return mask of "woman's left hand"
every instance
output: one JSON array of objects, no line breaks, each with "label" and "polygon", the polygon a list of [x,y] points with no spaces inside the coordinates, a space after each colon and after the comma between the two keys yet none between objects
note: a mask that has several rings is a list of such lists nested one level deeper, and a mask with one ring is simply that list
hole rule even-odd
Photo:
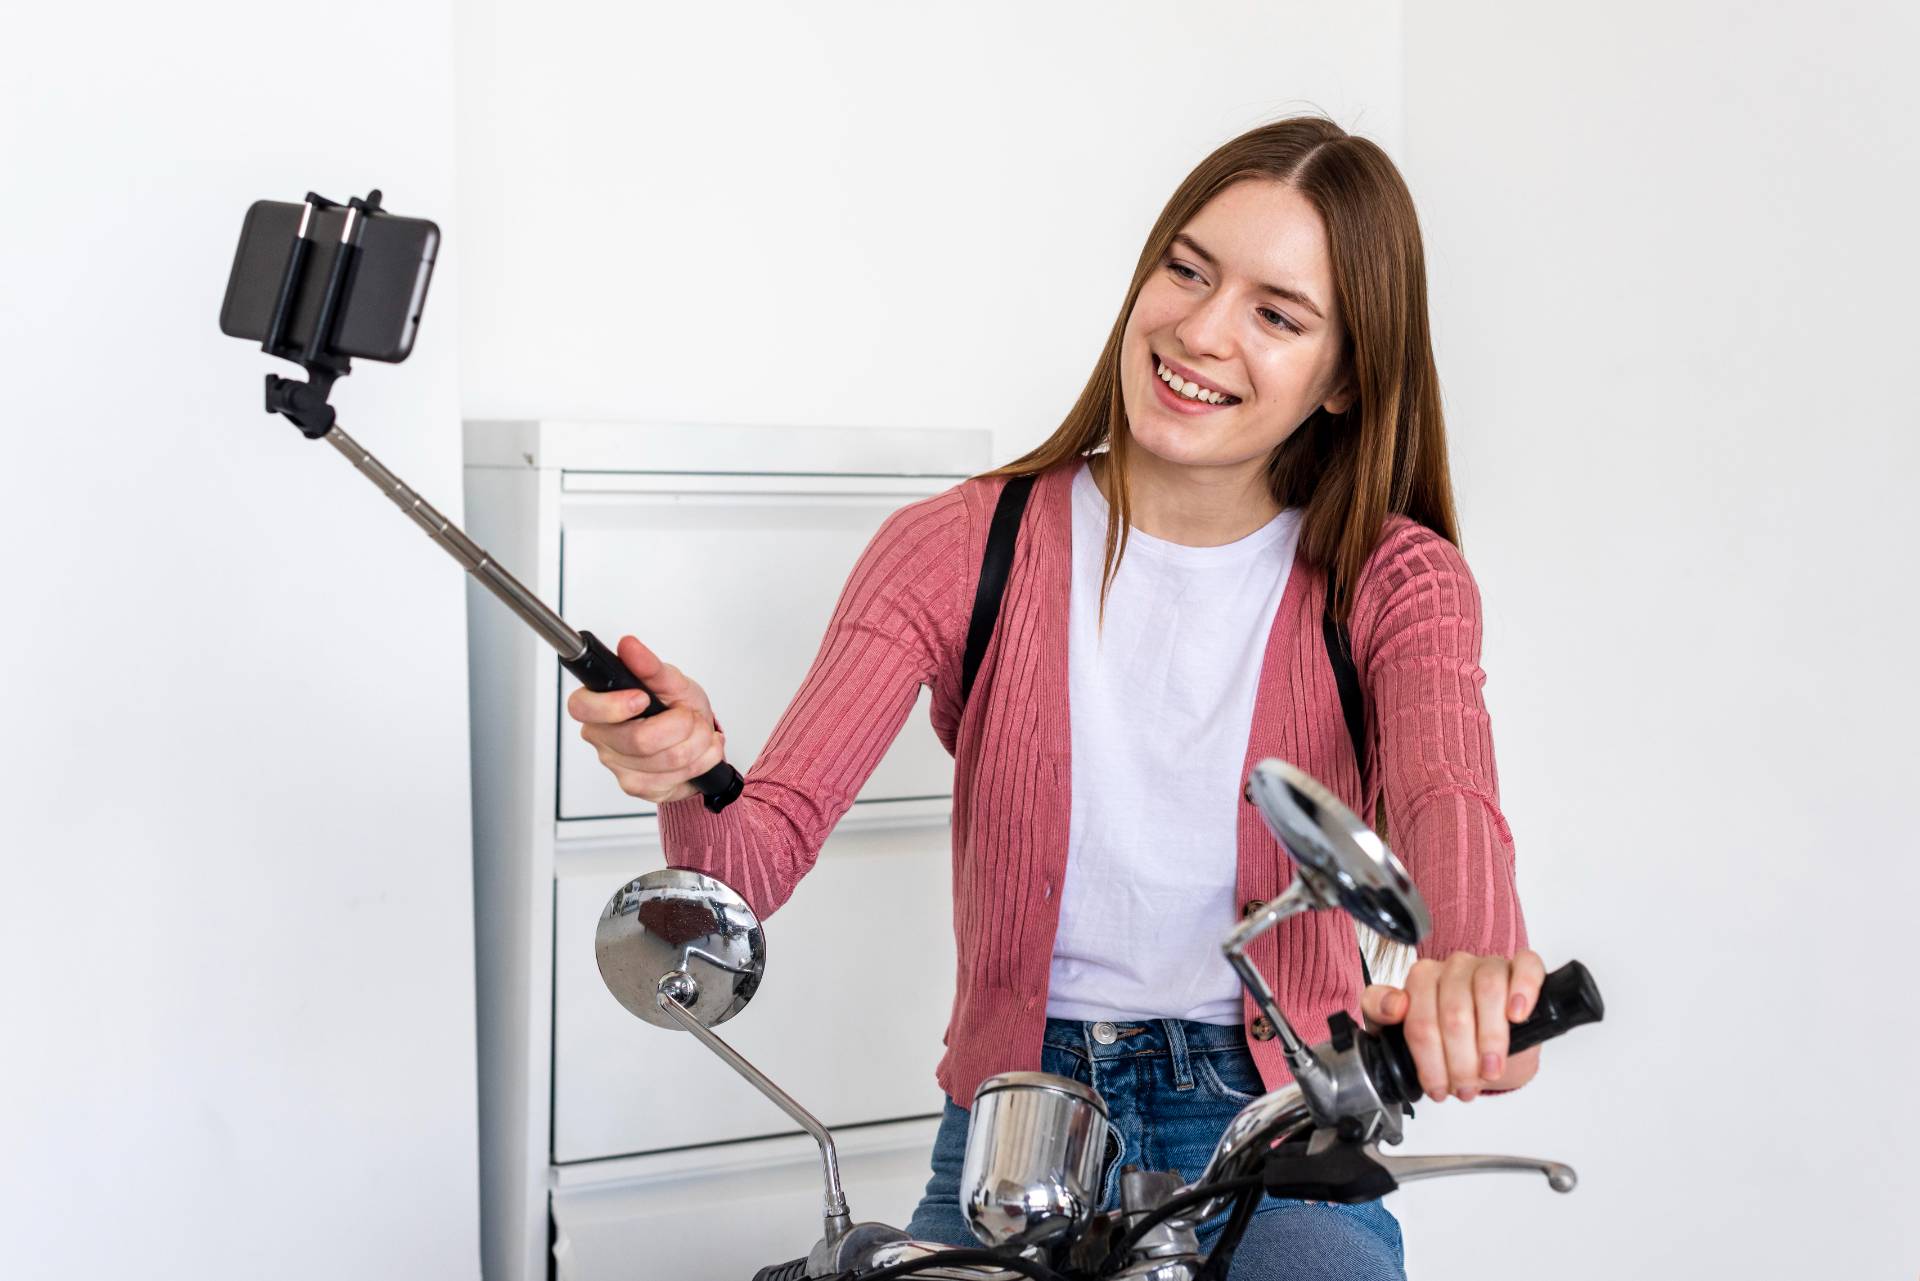
[{"label": "woman's left hand", "polygon": [[1532,1011],[1546,974],[1539,954],[1523,949],[1512,958],[1455,953],[1445,961],[1419,959],[1409,970],[1404,989],[1381,984],[1367,986],[1361,997],[1362,1014],[1375,1025],[1405,1022],[1405,1039],[1416,1063],[1420,1085],[1436,1103],[1452,1095],[1469,1102],[1484,1090],[1506,1090],[1522,1087],[1538,1070],[1539,1046],[1508,1058],[1509,1023],[1523,1020]]}]

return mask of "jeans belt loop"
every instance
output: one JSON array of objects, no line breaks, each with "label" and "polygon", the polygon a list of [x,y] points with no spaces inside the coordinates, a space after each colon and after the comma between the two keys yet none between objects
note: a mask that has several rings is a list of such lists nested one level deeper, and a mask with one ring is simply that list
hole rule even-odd
[{"label": "jeans belt loop", "polygon": [[1164,1027],[1169,1048],[1174,1086],[1177,1091],[1190,1091],[1195,1085],[1191,1059],[1181,1019],[1169,1018],[1161,1020]]}]

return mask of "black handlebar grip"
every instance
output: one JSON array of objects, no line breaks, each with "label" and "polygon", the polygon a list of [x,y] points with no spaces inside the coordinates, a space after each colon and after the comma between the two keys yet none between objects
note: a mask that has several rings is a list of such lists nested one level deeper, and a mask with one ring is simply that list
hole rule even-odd
[{"label": "black handlebar grip", "polygon": [[1587,968],[1577,960],[1569,962],[1546,977],[1533,1011],[1525,1021],[1511,1026],[1508,1054],[1516,1054],[1585,1024],[1601,1021],[1604,1014],[1604,1004],[1595,982]]},{"label": "black handlebar grip", "polygon": [[[1547,975],[1532,1013],[1526,1020],[1510,1025],[1508,1054],[1516,1054],[1587,1023],[1601,1021],[1605,1008],[1596,984],[1586,966],[1576,959]],[[1405,1038],[1404,1023],[1384,1026],[1367,1044],[1362,1056],[1383,1102],[1390,1106],[1412,1102],[1422,1096],[1417,1067]]]},{"label": "black handlebar grip", "polygon": [[[620,690],[640,690],[648,694],[649,705],[637,715],[642,718],[656,715],[667,710],[667,705],[643,685],[625,666],[613,651],[591,633],[583,631],[579,634],[585,645],[583,652],[573,660],[561,659],[562,665],[587,688],[595,692],[608,692]],[[717,813],[738,797],[745,781],[735,768],[724,761],[688,781],[702,794],[707,810]]]},{"label": "black handlebar grip", "polygon": [[805,1281],[807,1274],[808,1257],[803,1256],[782,1264],[768,1266],[754,1273],[753,1281]]}]

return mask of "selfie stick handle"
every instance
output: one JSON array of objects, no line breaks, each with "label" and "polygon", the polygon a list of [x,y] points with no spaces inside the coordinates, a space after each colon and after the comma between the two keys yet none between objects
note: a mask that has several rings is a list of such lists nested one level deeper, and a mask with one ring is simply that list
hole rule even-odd
[{"label": "selfie stick handle", "polygon": [[[322,437],[331,444],[482,585],[556,650],[564,667],[592,691],[637,690],[648,694],[648,706],[639,715],[640,719],[667,711],[667,705],[640,683],[612,651],[589,632],[577,632],[457,527],[404,483],[335,423]],[[740,795],[744,781],[736,769],[724,761],[689,781],[702,795],[707,809],[717,813]]]}]

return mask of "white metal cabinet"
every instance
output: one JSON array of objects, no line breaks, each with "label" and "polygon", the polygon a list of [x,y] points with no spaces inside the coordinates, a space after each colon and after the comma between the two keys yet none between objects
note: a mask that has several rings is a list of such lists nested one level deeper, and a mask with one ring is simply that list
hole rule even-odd
[{"label": "white metal cabinet", "polygon": [[[729,754],[743,770],[755,759],[814,658],[846,574],[883,520],[900,506],[950,487],[950,478],[744,475],[640,475],[605,473],[562,478],[562,613],[582,621],[611,647],[623,628],[703,684],[727,733]],[[861,800],[945,796],[951,793],[952,762],[932,732],[928,717],[930,694],[923,690],[914,713],[860,795]],[[653,813],[653,806],[623,793],[588,744],[571,731],[561,738],[559,817],[577,819]],[[664,545],[699,547],[699,558],[662,557]],[[562,696],[578,684],[568,676]]]},{"label": "white metal cabinet", "polygon": [[[550,1212],[591,1204],[593,1229],[555,1235],[570,1277],[638,1276],[632,1265],[605,1274],[590,1242],[630,1241],[689,1215],[724,1224],[733,1186],[795,1143],[789,1119],[683,1035],[640,1025],[611,1001],[590,959],[592,922],[614,886],[663,862],[654,815],[606,780],[560,705],[572,682],[534,635],[476,586],[470,593],[484,1264],[488,1278],[532,1281],[549,1275]],[[746,769],[808,669],[853,560],[887,514],[989,466],[988,432],[720,427],[558,422],[467,424],[467,528],[534,591],[610,643],[629,630],[701,681],[713,696],[735,766]],[[932,1076],[954,982],[948,844],[951,762],[932,735],[923,699],[792,900],[767,923],[770,970],[761,994],[723,1033],[830,1125],[856,1125],[866,1168],[891,1171],[888,1196],[910,1203],[923,1179],[929,1121],[941,1104]],[[742,1240],[742,1272],[803,1251],[818,1226],[813,1216],[769,1255]],[[904,1221],[905,1210],[853,1201],[856,1216]],[[685,1178],[687,1160],[708,1161],[712,1178]]]}]

